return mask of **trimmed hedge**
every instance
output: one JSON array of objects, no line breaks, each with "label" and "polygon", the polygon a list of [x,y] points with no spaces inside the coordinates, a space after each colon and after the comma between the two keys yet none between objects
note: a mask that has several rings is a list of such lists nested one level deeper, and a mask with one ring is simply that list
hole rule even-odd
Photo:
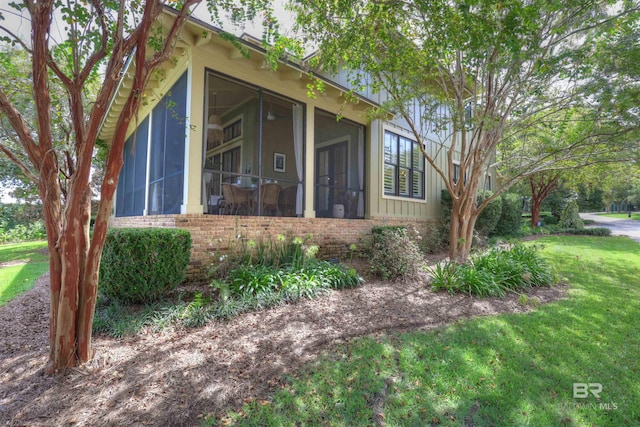
[{"label": "trimmed hedge", "polygon": [[184,280],[190,257],[192,240],[189,232],[184,230],[156,228],[143,228],[139,229],[113,229],[108,232],[105,242],[100,269],[99,288],[105,295],[124,303],[148,303],[158,300],[170,293]]},{"label": "trimmed hedge", "polygon": [[561,229],[560,232],[570,234],[582,235],[599,236],[607,236],[611,235],[611,231],[609,228],[599,227],[595,227],[591,228],[573,228]]}]

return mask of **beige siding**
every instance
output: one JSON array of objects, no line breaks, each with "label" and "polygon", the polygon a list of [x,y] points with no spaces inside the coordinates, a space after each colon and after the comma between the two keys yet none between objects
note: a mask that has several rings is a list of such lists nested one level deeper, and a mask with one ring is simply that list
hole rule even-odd
[{"label": "beige siding", "polygon": [[[240,55],[236,49],[216,36],[203,38],[201,29],[189,27],[183,36],[175,56],[175,60],[158,74],[152,89],[145,90],[145,104],[140,110],[138,122],[143,120],[162,97],[185,71],[189,73],[189,95],[187,113],[184,200],[181,212],[186,215],[202,213],[202,171],[204,132],[205,74],[210,70],[259,87],[289,98],[306,106],[305,206],[304,217],[313,217],[314,171],[314,109],[320,109],[335,114],[339,114],[352,121],[366,126],[365,218],[400,218],[427,220],[440,217],[440,194],[444,186],[441,178],[429,164],[425,164],[425,201],[384,196],[383,171],[384,128],[388,128],[415,140],[404,123],[397,120],[386,123],[379,120],[367,124],[365,112],[368,105],[364,102],[345,106],[342,90],[327,86],[326,94],[320,94],[315,98],[309,97],[307,87],[309,80],[297,69],[282,63],[276,72],[265,68],[261,53],[252,51],[249,58]],[[437,135],[425,128],[423,133],[428,143],[427,149],[434,153],[440,143],[448,141],[447,133]],[[446,171],[446,150],[442,150],[437,159],[439,167]],[[421,107],[415,104],[415,119],[419,121]],[[340,83],[347,83],[343,74]],[[130,132],[134,131],[136,125],[132,125]],[[294,153],[288,153],[290,159]],[[380,97],[369,93],[374,98]]]}]

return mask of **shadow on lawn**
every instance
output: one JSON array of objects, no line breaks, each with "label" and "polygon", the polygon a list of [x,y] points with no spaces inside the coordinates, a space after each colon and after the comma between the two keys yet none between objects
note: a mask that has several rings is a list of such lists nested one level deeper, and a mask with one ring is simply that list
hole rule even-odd
[{"label": "shadow on lawn", "polygon": [[[363,340],[342,349],[342,357],[334,357],[307,369],[307,373],[281,393],[273,406],[251,405],[246,423],[292,424],[298,419],[312,423],[328,424],[331,419],[350,425],[372,423],[380,418],[391,425],[587,425],[640,425],[640,386],[637,381],[640,328],[640,269],[623,257],[636,253],[636,245],[617,245],[598,260],[578,255],[574,245],[553,253],[554,262],[564,270],[574,272],[572,298],[542,307],[525,315],[508,315],[461,322],[429,333],[411,333],[375,341]],[[603,388],[598,400],[592,395],[584,399],[573,397],[573,383],[600,383]],[[583,242],[583,250],[596,251],[598,246]],[[383,408],[383,416],[376,413],[376,407]]]}]

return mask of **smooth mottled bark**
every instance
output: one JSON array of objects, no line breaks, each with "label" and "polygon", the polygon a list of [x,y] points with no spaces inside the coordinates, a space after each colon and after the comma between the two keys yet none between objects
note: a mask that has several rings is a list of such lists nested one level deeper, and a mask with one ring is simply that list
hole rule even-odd
[{"label": "smooth mottled bark", "polygon": [[532,213],[531,218],[531,227],[537,227],[539,222],[541,207],[542,203],[548,196],[553,189],[557,187],[559,179],[559,173],[537,173],[539,174],[529,176],[528,179],[532,195],[531,204],[531,209]]},{"label": "smooth mottled bark", "polygon": [[[171,56],[176,40],[190,9],[201,0],[187,0],[159,44],[156,38],[152,48],[149,41],[154,32],[153,27],[163,8],[162,2],[150,0],[141,4],[139,22],[125,35],[124,15],[125,5],[121,3],[117,11],[120,18],[109,25],[110,13],[100,1],[73,5],[95,16],[94,27],[99,36],[93,40],[92,52],[81,52],[73,45],[68,63],[57,64],[49,34],[53,15],[59,13],[53,0],[24,3],[31,18],[31,44],[20,43],[32,57],[33,101],[37,115],[37,130],[32,132],[27,121],[10,100],[4,86],[0,86],[0,112],[8,119],[30,165],[19,160],[17,156],[7,155],[17,162],[26,175],[36,180],[43,205],[50,259],[51,295],[50,299],[49,338],[50,353],[46,373],[58,372],[90,360],[93,356],[91,342],[93,321],[97,295],[99,266],[120,171],[123,164],[123,151],[128,128],[137,111],[142,99],[141,95],[153,71]],[[132,88],[121,112],[113,139],[109,143],[106,167],[94,229],[90,236],[91,203],[92,191],[90,179],[94,152],[101,124],[122,74],[127,57],[134,55]],[[69,100],[69,113],[72,126],[71,152],[59,150],[53,143],[51,113],[57,106],[53,106],[49,92],[53,77],[64,88]],[[105,76],[89,111],[83,103],[84,89],[101,61],[106,61]],[[84,30],[71,23],[68,38],[78,37]],[[61,174],[68,178],[63,186]],[[4,145],[2,152],[11,153]]]}]

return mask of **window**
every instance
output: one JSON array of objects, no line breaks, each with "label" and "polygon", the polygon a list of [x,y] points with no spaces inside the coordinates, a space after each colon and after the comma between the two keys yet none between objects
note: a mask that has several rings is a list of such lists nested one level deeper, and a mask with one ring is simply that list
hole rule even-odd
[{"label": "window", "polygon": [[152,112],[151,140],[150,149],[149,194],[149,201],[148,213],[152,215],[157,214],[175,214],[180,213],[180,208],[183,201],[183,187],[185,144],[185,127],[187,88],[187,74],[185,73],[174,85],[169,93],[165,95]]},{"label": "window", "polygon": [[492,176],[489,174],[488,173],[485,177],[485,190],[490,191],[492,191]]},{"label": "window", "polygon": [[230,124],[232,125],[225,126],[223,131],[224,135],[223,143],[225,143],[240,137],[242,136],[242,118],[241,118]]},{"label": "window", "polygon": [[424,199],[424,157],[418,146],[417,142],[385,130],[384,153],[384,194],[388,195],[419,199]]},{"label": "window", "polygon": [[454,184],[458,182],[460,175],[460,165],[456,163],[454,163],[453,166],[453,180]]},{"label": "window", "polygon": [[124,163],[121,171],[116,194],[116,216],[136,216],[143,215],[145,204],[146,176],[147,154],[147,147],[149,127],[149,118],[147,117],[142,122],[136,131],[127,139],[124,149]]},{"label": "window", "polygon": [[[459,162],[458,161],[454,161],[453,166],[453,176],[454,184],[457,184],[461,174],[461,167]],[[464,180],[463,182],[466,186],[467,179],[467,175],[465,171],[464,178],[463,177]]]},{"label": "window", "polygon": [[464,117],[466,129],[469,130],[472,128],[473,124],[473,113],[474,109],[472,101],[469,101],[465,104],[464,109]]}]

